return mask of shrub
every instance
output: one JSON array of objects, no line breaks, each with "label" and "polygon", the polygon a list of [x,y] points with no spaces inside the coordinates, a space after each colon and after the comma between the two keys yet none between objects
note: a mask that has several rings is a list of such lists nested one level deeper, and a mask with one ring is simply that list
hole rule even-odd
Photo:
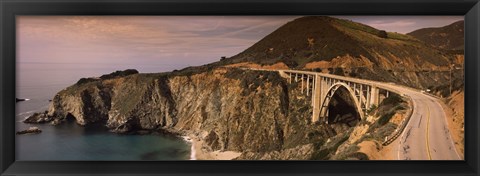
[{"label": "shrub", "polygon": [[119,77],[127,76],[133,74],[138,74],[139,72],[137,70],[133,69],[126,69],[128,70],[120,71],[116,71],[109,74],[103,75],[99,78],[104,79],[109,79]]},{"label": "shrub", "polygon": [[387,38],[388,36],[386,31],[382,30],[380,30],[377,35],[379,37],[383,38]]},{"label": "shrub", "polygon": [[392,118],[395,113],[395,111],[390,111],[380,117],[378,121],[378,124],[383,125],[384,125]]},{"label": "shrub", "polygon": [[368,110],[367,108],[367,112],[366,110],[367,114],[369,114],[374,111],[378,108],[374,103],[372,106],[371,104],[371,106]]},{"label": "shrub", "polygon": [[387,123],[387,124],[377,129],[373,134],[373,138],[379,141],[383,141],[385,138],[386,137],[390,135],[394,132],[397,127],[397,125],[393,123]]},{"label": "shrub", "polygon": [[404,102],[402,98],[397,94],[393,93],[391,93],[390,96],[384,99],[381,104],[386,105],[397,105]]},{"label": "shrub", "polygon": [[294,68],[298,66],[299,64],[296,62],[292,60],[288,60],[283,62],[290,68]]},{"label": "shrub", "polygon": [[331,152],[331,150],[329,149],[322,149],[317,151],[312,155],[311,160],[328,160],[328,157]]},{"label": "shrub", "polygon": [[96,81],[98,79],[92,78],[81,78],[76,84],[78,85],[87,83]]},{"label": "shrub", "polygon": [[349,73],[349,76],[352,77],[357,77],[358,75],[356,73],[352,71],[352,72]]},{"label": "shrub", "polygon": [[344,69],[342,68],[336,67],[338,68],[334,68],[333,70],[333,73],[331,74],[343,76],[344,74]]},{"label": "shrub", "polygon": [[362,160],[369,160],[369,158],[365,153],[359,152],[354,152],[356,153],[352,153],[352,154],[348,156],[350,157],[357,158],[355,159]]},{"label": "shrub", "polygon": [[334,158],[338,160],[343,160],[348,159],[351,155],[359,150],[359,147],[356,145],[353,144],[349,146],[342,151],[339,152]]}]

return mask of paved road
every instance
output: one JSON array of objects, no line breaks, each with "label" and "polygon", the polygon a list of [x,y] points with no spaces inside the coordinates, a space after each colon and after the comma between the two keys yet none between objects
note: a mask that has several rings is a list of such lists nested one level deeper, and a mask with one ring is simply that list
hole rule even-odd
[{"label": "paved road", "polygon": [[394,143],[390,144],[398,147],[392,152],[396,152],[397,159],[402,160],[461,160],[461,158],[457,152],[447,126],[447,121],[445,112],[440,104],[438,99],[411,89],[405,88],[399,86],[385,85],[403,92],[413,100],[414,111],[408,124],[403,132],[397,140]]}]

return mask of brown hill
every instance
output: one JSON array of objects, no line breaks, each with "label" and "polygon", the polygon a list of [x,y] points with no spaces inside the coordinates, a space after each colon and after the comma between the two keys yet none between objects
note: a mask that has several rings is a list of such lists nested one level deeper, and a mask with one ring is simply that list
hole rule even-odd
[{"label": "brown hill", "polygon": [[[304,68],[309,63],[317,61],[322,61],[331,62],[340,57],[349,57],[362,61],[356,66],[368,66],[368,65],[391,69],[407,67],[410,69],[422,70],[426,68],[430,68],[448,65],[450,59],[445,54],[426,45],[411,36],[382,31],[366,25],[346,20],[322,16],[304,17],[291,21],[265,37],[251,47],[237,55],[224,60],[225,63],[230,63],[251,62],[261,64],[274,64],[279,62],[283,62],[291,68]],[[342,67],[341,65],[335,64],[328,67]]]},{"label": "brown hill", "polygon": [[462,20],[443,27],[433,28],[427,28],[419,29],[409,33],[408,34],[426,43],[427,44],[440,49],[451,50],[462,50],[463,52],[464,46],[464,21]]},{"label": "brown hill", "polygon": [[[263,64],[270,64],[278,62],[284,62],[292,68],[310,61],[321,60],[330,60],[337,56],[349,54],[354,56],[369,55],[362,47],[358,47],[359,43],[352,38],[337,29],[333,25],[335,19],[328,17],[303,17],[290,22],[281,27],[267,36],[243,52],[231,58],[231,62],[243,62],[245,61]],[[311,39],[311,44],[309,44],[308,39]]]}]

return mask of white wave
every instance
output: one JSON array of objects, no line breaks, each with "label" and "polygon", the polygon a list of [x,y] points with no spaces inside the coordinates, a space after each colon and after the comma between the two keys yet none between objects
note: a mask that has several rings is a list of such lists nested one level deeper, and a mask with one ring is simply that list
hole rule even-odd
[{"label": "white wave", "polygon": [[16,115],[19,116],[32,113],[36,112],[36,110],[32,110],[32,111],[23,112]]},{"label": "white wave", "polygon": [[190,160],[197,160],[196,157],[196,153],[194,145],[194,143],[191,143],[191,149]]},{"label": "white wave", "polygon": [[190,137],[186,136],[182,136],[182,137],[184,140],[185,141],[191,143],[192,143],[192,139]]},{"label": "white wave", "polygon": [[45,105],[41,107],[34,110],[20,113],[15,116],[20,116],[28,114],[31,114],[35,112],[39,112],[43,110],[47,110],[49,105]]},{"label": "white wave", "polygon": [[191,149],[190,160],[197,160],[196,158],[196,154],[195,147],[193,141],[190,137],[186,136],[182,136],[183,140],[191,144]]}]

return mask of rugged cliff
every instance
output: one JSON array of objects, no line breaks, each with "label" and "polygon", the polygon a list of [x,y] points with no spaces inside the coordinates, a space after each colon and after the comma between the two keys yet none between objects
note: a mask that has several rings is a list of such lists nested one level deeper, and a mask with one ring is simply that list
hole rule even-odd
[{"label": "rugged cliff", "polygon": [[55,124],[59,124],[70,118],[75,120],[79,125],[86,125],[96,123],[103,123],[114,132],[121,133],[132,133],[142,130],[161,130],[186,135],[194,135],[203,140],[206,148],[211,151],[220,150],[238,151],[244,153],[238,159],[315,159],[314,152],[320,150],[327,139],[349,131],[344,128],[335,128],[319,124],[311,124],[311,114],[310,99],[301,93],[298,84],[287,84],[283,78],[276,72],[270,72],[220,68],[205,72],[193,73],[178,73],[138,74],[122,75],[114,77],[104,75],[103,78],[85,78],[56,94],[47,112],[31,116],[26,122],[36,123],[49,122]]}]

